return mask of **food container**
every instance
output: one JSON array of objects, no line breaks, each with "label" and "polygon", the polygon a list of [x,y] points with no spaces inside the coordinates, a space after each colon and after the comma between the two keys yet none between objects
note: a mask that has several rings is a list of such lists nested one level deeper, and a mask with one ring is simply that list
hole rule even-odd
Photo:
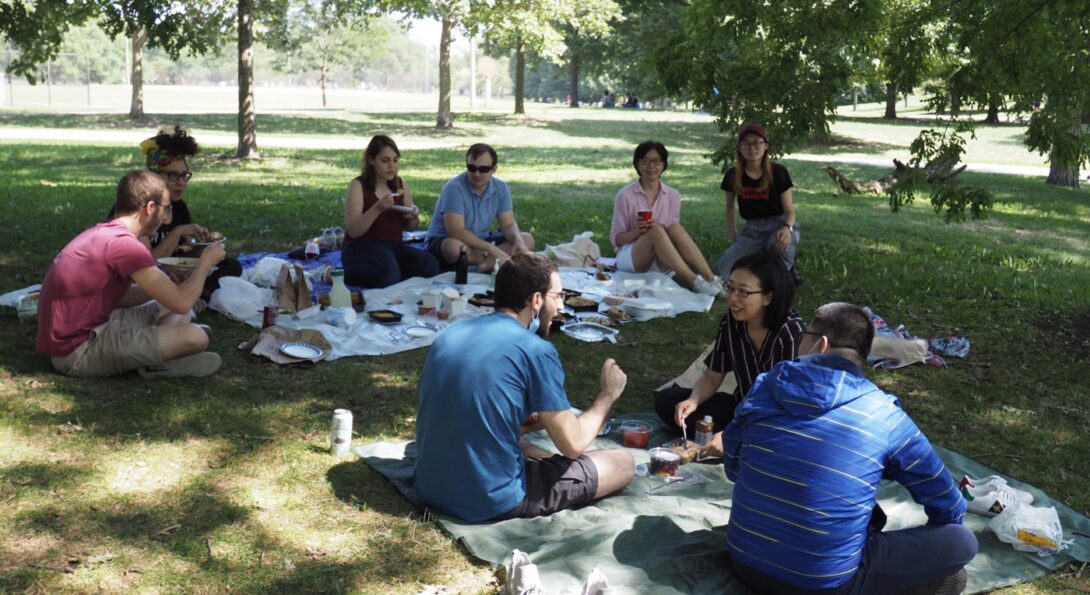
[{"label": "food container", "polygon": [[380,324],[395,324],[401,322],[403,316],[399,313],[391,310],[376,310],[367,313],[370,319]]},{"label": "food container", "polygon": [[620,425],[620,429],[622,433],[622,442],[624,447],[631,448],[647,448],[651,433],[651,426],[647,423],[635,421],[629,421]]},{"label": "food container", "polygon": [[700,444],[684,438],[679,439],[663,444],[661,447],[672,451],[679,456],[681,466],[699,459],[702,448]]},{"label": "food container", "polygon": [[681,462],[681,458],[677,453],[670,449],[661,447],[657,447],[649,450],[650,458],[650,474],[662,477],[672,477],[676,475]]},{"label": "food container", "polygon": [[598,303],[581,296],[574,296],[566,299],[564,304],[575,312],[593,312],[598,310]]},{"label": "food container", "polygon": [[668,314],[672,306],[670,302],[653,298],[637,298],[627,300],[623,307],[626,312],[636,319],[641,321],[663,316]]},{"label": "food container", "polygon": [[625,295],[612,294],[607,296],[603,299],[605,303],[610,306],[618,306],[623,304],[629,297]]}]

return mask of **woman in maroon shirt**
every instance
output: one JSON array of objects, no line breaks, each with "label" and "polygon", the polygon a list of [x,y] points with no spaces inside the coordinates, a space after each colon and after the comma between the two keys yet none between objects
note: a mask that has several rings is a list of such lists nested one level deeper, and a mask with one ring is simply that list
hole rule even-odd
[{"label": "woman in maroon shirt", "polygon": [[385,135],[375,135],[363,153],[362,174],[350,182],[345,200],[345,236],[342,257],[346,283],[369,288],[383,288],[412,277],[431,277],[439,274],[439,265],[435,257],[425,251],[405,246],[402,240],[402,231],[416,229],[419,221],[418,209],[414,206],[409,186],[398,176],[400,153],[394,141]]}]

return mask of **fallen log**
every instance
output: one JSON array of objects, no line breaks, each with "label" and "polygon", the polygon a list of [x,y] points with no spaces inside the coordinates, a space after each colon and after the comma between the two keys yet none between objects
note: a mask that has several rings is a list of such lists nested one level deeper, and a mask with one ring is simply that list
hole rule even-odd
[{"label": "fallen log", "polygon": [[941,159],[927,163],[924,167],[910,166],[894,158],[895,170],[887,174],[878,180],[860,183],[849,179],[831,166],[822,166],[818,169],[826,172],[842,191],[848,194],[862,194],[866,193],[877,194],[885,193],[897,184],[899,180],[922,172],[928,183],[944,182],[959,174],[967,168],[966,164],[957,167],[957,160]]}]

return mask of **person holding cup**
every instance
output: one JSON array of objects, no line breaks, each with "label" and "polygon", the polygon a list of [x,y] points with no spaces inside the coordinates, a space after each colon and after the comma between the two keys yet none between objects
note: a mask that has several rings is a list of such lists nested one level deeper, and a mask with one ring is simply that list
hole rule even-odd
[{"label": "person holding cup", "polygon": [[617,254],[617,266],[619,271],[638,272],[671,270],[696,292],[714,296],[722,295],[722,280],[714,274],[697,246],[680,222],[680,193],[660,180],[668,165],[668,151],[662,143],[648,139],[637,146],[633,156],[633,165],[640,178],[623,188],[616,194],[610,238]]},{"label": "person holding cup", "polygon": [[411,277],[432,277],[439,273],[439,262],[429,252],[403,245],[402,231],[416,229],[419,222],[419,210],[413,203],[411,191],[399,175],[400,150],[390,137],[380,134],[373,137],[364,152],[362,159],[362,174],[350,182],[345,199],[345,226],[342,259],[346,283],[367,288],[384,288]]}]

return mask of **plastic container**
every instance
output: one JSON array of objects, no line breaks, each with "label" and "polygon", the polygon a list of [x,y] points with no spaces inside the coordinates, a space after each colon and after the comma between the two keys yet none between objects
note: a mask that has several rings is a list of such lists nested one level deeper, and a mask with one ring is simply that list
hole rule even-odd
[{"label": "plastic container", "polygon": [[714,432],[714,424],[711,416],[706,416],[696,424],[694,440],[698,445],[705,446],[711,439]]},{"label": "plastic container", "polygon": [[662,477],[672,477],[676,475],[681,463],[681,458],[677,453],[670,449],[658,447],[650,450],[650,474]]},{"label": "plastic container", "polygon": [[621,424],[620,429],[622,433],[622,442],[624,447],[631,448],[647,448],[650,439],[651,431],[651,426],[647,423],[635,421],[629,421]]},{"label": "plastic container", "polygon": [[344,270],[341,268],[335,268],[332,274],[332,287],[329,293],[330,297],[330,307],[339,308],[346,308],[350,309],[352,306],[352,300],[351,295],[344,282]]}]

